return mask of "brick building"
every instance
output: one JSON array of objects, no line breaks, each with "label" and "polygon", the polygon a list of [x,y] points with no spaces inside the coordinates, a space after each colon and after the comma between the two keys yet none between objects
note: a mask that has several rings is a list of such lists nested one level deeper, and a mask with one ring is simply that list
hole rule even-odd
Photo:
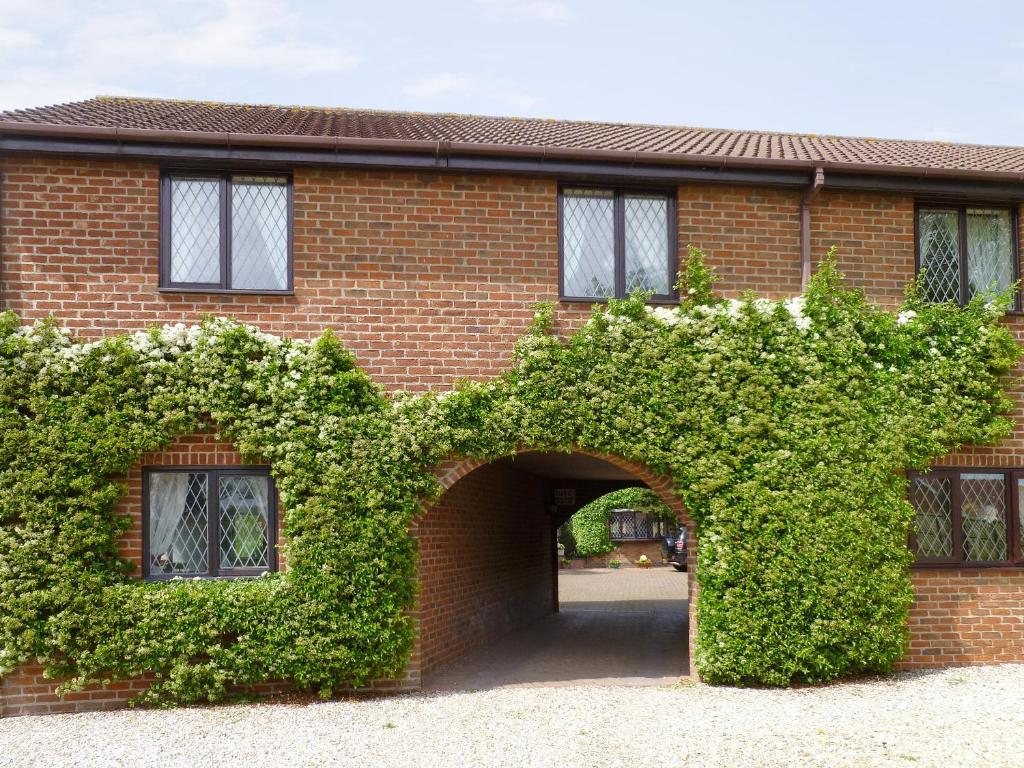
[{"label": "brick building", "polygon": [[[876,303],[893,308],[920,264],[929,266],[927,291],[937,300],[964,300],[977,286],[1007,285],[1019,276],[1019,214],[1024,195],[1024,149],[649,126],[102,98],[74,104],[0,113],[0,306],[29,321],[52,315],[87,339],[213,314],[232,316],[272,333],[310,338],[331,327],[372,377],[389,389],[445,389],[461,378],[486,379],[502,371],[538,300],[555,302],[558,329],[571,329],[589,314],[591,303],[641,287],[670,304],[674,272],[688,243],[704,248],[725,296],[751,290],[775,298],[797,294],[821,254],[837,245],[840,269]],[[417,687],[422,675],[469,649],[557,607],[553,531],[567,513],[552,502],[554,490],[648,484],[686,519],[666,480],[614,457],[529,455],[486,465],[454,461],[436,469],[448,491],[415,525],[420,544],[419,642],[406,676],[380,687]],[[943,471],[912,480],[911,497],[919,513],[911,649],[902,665],[914,667],[1024,660],[1024,578],[1020,498],[1024,485],[1023,427],[999,446],[967,450],[940,461]],[[163,454],[146,456],[130,474],[122,511],[134,521],[121,546],[145,579],[179,573],[242,576],[277,567],[272,532],[279,529],[274,489],[265,467],[242,465],[234,448],[203,434],[183,437]],[[137,683],[57,698],[35,668],[25,668],[0,681],[0,714],[117,706]],[[217,522],[221,504],[250,515],[232,532],[228,555],[196,543]],[[1020,338],[1024,332],[1019,313],[1005,320]],[[690,530],[691,574],[697,547]]]}]

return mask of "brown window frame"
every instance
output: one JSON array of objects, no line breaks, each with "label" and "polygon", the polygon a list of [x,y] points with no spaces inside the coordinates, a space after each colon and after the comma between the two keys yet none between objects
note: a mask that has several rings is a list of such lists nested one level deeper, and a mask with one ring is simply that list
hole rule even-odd
[{"label": "brown window frame", "polygon": [[[564,182],[557,187],[558,284],[559,300],[563,302],[576,302],[599,303],[607,302],[609,298],[623,299],[628,297],[625,288],[626,253],[625,242],[625,198],[631,195],[664,196],[667,202],[666,263],[669,285],[673,287],[668,294],[654,294],[648,301],[653,304],[677,304],[679,300],[678,291],[674,288],[678,275],[678,222],[676,191],[659,187],[653,188],[613,186],[596,184]],[[613,246],[615,291],[613,297],[598,297],[566,295],[564,285],[564,193],[566,189],[589,190],[613,193]]]},{"label": "brown window frame", "polygon": [[[1024,480],[1024,469],[997,467],[938,467],[926,472],[907,472],[908,484],[917,478],[949,478],[951,482],[951,509],[953,548],[953,556],[949,558],[923,558],[917,555],[915,532],[912,528],[908,543],[915,557],[913,568],[968,568],[973,569],[1019,567],[1024,566],[1024,552],[1021,547],[1020,536],[1021,529],[1019,495],[1016,491],[1018,480]],[[969,561],[965,559],[963,548],[963,527],[960,479],[961,474],[1000,474],[1004,476],[1004,486],[1008,551],[1008,559],[996,561]]]},{"label": "brown window frame", "polygon": [[[208,170],[194,170],[177,168],[162,170],[160,182],[159,237],[159,290],[170,292],[217,293],[260,295],[294,295],[294,223],[293,178],[288,173],[236,170],[212,172]],[[235,288],[231,287],[231,255],[232,177],[249,175],[280,179],[285,182],[287,205],[287,256],[286,275],[287,285],[285,289]],[[202,283],[172,282],[171,277],[171,207],[172,203],[171,186],[174,178],[206,179],[219,182],[220,219],[219,223],[220,281],[216,283]]]},{"label": "brown window frame", "polygon": [[[920,229],[920,214],[922,210],[937,210],[958,213],[959,270],[960,274],[958,304],[963,307],[966,302],[968,281],[967,258],[967,210],[975,208],[987,208],[1007,211],[1010,215],[1013,277],[1013,282],[1017,282],[1020,277],[1019,207],[1005,202],[974,201],[967,203],[952,203],[945,201],[915,200],[914,218],[915,277],[921,274]],[[1014,301],[1009,309],[1010,313],[1017,314],[1022,312],[1021,291],[1017,290],[1014,295]]]},{"label": "brown window frame", "polygon": [[[278,571],[277,545],[278,517],[276,484],[268,466],[238,465],[160,465],[142,467],[142,554],[144,579],[151,581],[161,581],[182,578],[216,579],[258,577],[265,573]],[[207,485],[207,574],[152,573],[151,568],[150,545],[150,479],[155,473],[204,473],[208,476]],[[222,569],[220,563],[219,479],[221,475],[254,475],[268,478],[268,566],[264,568]]]}]

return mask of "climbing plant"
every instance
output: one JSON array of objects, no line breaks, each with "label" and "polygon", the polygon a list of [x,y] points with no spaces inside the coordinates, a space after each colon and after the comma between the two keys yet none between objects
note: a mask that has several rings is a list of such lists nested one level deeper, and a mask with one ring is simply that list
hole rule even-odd
[{"label": "climbing plant", "polygon": [[[212,318],[195,327],[174,326],[80,345],[50,321],[25,328],[9,313],[0,318],[0,674],[37,659],[71,691],[91,683],[151,675],[142,702],[221,700],[236,686],[277,679],[324,691],[401,671],[411,649],[416,550],[407,529],[423,503],[440,492],[429,467],[452,455],[489,459],[527,448],[614,454],[673,480],[699,538],[697,668],[709,682],[780,684],[888,669],[905,650],[910,589],[906,543],[912,517],[902,474],[963,443],[992,443],[1011,429],[1003,381],[1019,351],[998,320],[1008,297],[977,298],[966,307],[924,304],[913,287],[898,314],[871,307],[825,263],[804,295],[778,302],[752,296],[726,301],[711,293],[712,278],[697,251],[689,258],[680,306],[649,308],[641,295],[596,309],[587,325],[564,337],[555,333],[551,307],[542,308],[504,375],[439,394],[384,396],[330,333],[311,343],[277,338],[230,320]],[[284,512],[287,571],[252,580],[140,582],[116,547],[128,523],[115,512],[127,469],[177,436],[211,426],[246,454],[271,461]]]},{"label": "climbing plant", "polygon": [[609,521],[612,511],[616,509],[629,509],[646,514],[650,520],[676,521],[676,515],[651,489],[639,487],[631,487],[610,492],[587,504],[574,513],[570,521],[576,554],[584,556],[595,556],[611,552],[614,547],[609,534]]}]

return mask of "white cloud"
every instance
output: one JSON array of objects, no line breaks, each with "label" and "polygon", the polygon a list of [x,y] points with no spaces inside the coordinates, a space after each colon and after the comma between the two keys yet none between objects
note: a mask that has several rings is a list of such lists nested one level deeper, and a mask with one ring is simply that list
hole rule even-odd
[{"label": "white cloud", "polygon": [[475,85],[472,78],[447,72],[443,72],[410,83],[403,87],[403,91],[406,95],[421,99],[434,99],[442,96],[457,95],[465,95]]},{"label": "white cloud", "polygon": [[[97,7],[60,0],[33,5],[25,0],[0,0],[0,61],[5,62],[0,84],[0,108],[24,107],[86,98],[98,94],[156,95],[153,85],[187,81],[189,88],[201,90],[206,83],[233,75],[288,78],[349,73],[359,65],[360,57],[348,47],[337,43],[323,26],[292,11],[285,0],[217,0],[213,3],[194,0],[160,3],[138,3],[127,0],[113,0]],[[52,13],[40,13],[38,6],[47,6]]]},{"label": "white cloud", "polygon": [[9,27],[0,26],[0,56],[14,52],[19,52],[34,47],[38,44],[38,40],[36,36],[27,30]]},{"label": "white cloud", "polygon": [[477,0],[480,4],[491,8],[498,12],[545,21],[568,21],[574,17],[572,10],[567,4],[556,0]]},{"label": "white cloud", "polygon": [[82,24],[71,36],[67,50],[74,59],[87,67],[104,70],[112,69],[129,60],[136,69],[162,70],[168,68],[185,72],[237,70],[301,75],[351,71],[359,62],[358,57],[343,49],[303,39],[298,28],[298,18],[279,3],[272,0],[245,2],[238,0],[222,0],[215,13],[185,26],[172,26],[159,16],[145,10],[95,17]]},{"label": "white cloud", "polygon": [[503,113],[529,111],[536,103],[536,98],[528,91],[516,83],[484,73],[474,77],[450,72],[441,72],[409,83],[402,88],[402,93],[413,100],[412,108],[433,109],[449,109],[462,112],[468,102],[478,105],[477,109],[492,113],[499,112]]}]

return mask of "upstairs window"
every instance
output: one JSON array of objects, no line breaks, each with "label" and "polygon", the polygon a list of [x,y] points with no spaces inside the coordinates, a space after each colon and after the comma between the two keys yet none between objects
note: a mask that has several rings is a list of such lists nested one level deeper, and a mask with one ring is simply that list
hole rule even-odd
[{"label": "upstairs window", "polygon": [[272,478],[266,468],[239,468],[233,467],[165,469],[144,471],[144,553],[145,575],[152,579],[181,577],[256,576],[275,568],[276,495]]},{"label": "upstairs window", "polygon": [[161,197],[161,287],[169,289],[266,293],[291,291],[291,189],[288,177],[232,174],[168,174],[163,179]]},{"label": "upstairs window", "polygon": [[912,543],[919,564],[948,565],[1005,565],[1020,561],[1022,551],[1020,537],[1024,531],[1019,518],[1024,487],[1024,472],[1013,470],[958,470],[946,469],[910,475],[909,497],[915,513]]},{"label": "upstairs window", "polygon": [[[919,271],[923,273],[922,286],[926,299],[935,302],[953,301],[964,305],[978,292],[1002,292],[1012,285],[1018,276],[1016,211],[1006,207],[922,205],[917,208],[917,254]],[[1012,309],[1019,309],[1019,299],[1015,299]]]},{"label": "upstairs window", "polygon": [[668,194],[617,190],[567,187],[560,190],[559,201],[561,297],[567,299],[591,299],[624,298],[637,289],[652,292],[654,300],[671,301],[675,299],[674,286],[676,274],[675,217],[674,198]]}]

